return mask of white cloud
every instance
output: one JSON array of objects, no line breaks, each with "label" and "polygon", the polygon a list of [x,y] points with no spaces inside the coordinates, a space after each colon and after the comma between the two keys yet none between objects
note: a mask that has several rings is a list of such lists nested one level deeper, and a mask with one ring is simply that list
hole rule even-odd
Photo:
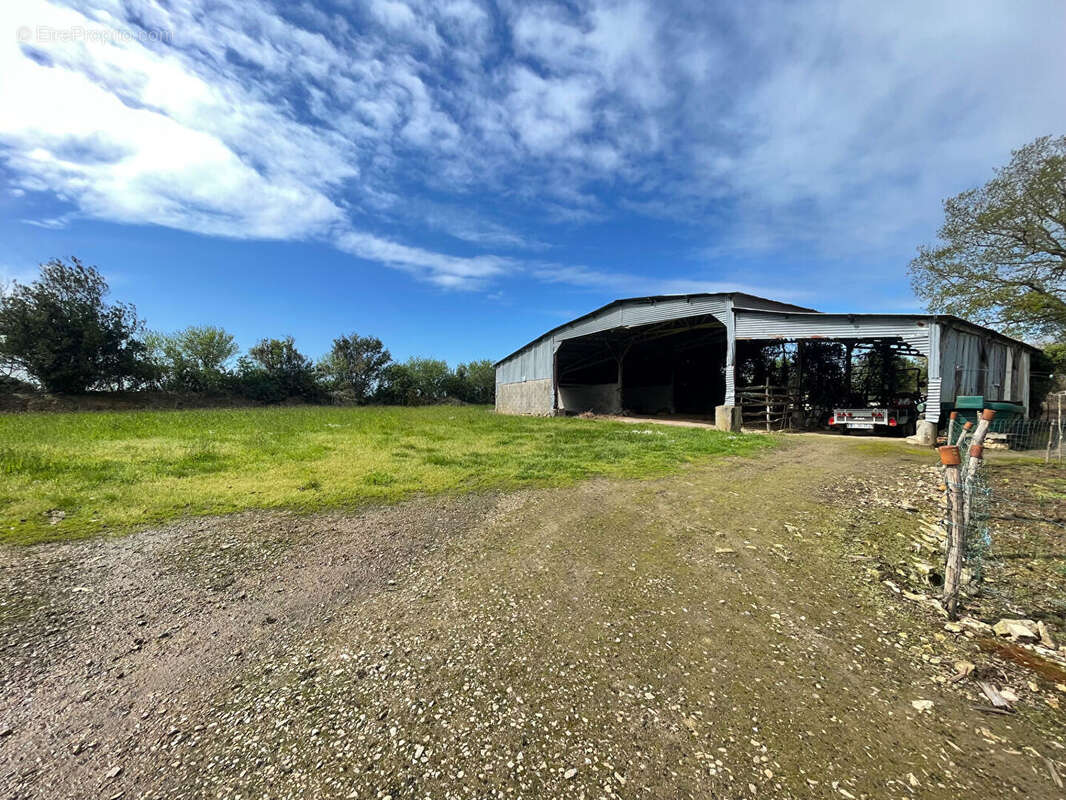
[{"label": "white cloud", "polygon": [[1066,65],[1066,50],[1053,44],[1065,19],[1063,5],[994,3],[921,3],[865,4],[822,2],[812,6],[774,5],[762,12],[746,11],[758,62],[743,62],[723,125],[739,133],[735,147],[706,141],[698,183],[720,183],[739,201],[744,220],[737,230],[742,240],[756,228],[770,244],[791,241],[838,254],[880,246],[932,226],[942,197],[984,180],[1009,157],[1010,150],[1040,135],[1066,130],[1066,104],[1037,101],[1057,94]]},{"label": "white cloud", "polygon": [[[172,57],[154,53],[137,43],[31,41],[27,46],[37,58],[28,58],[16,47],[0,47],[4,102],[0,109],[0,138],[7,147],[7,162],[16,174],[28,176],[26,188],[48,187],[89,216],[126,223],[157,224],[208,234],[263,238],[293,238],[317,233],[342,220],[342,211],[327,194],[329,185],[354,172],[315,138],[303,135],[298,126],[258,104],[233,85],[213,86],[186,69]],[[23,7],[2,20],[6,23],[22,18],[56,31],[90,28],[94,23],[78,13],[41,4],[30,13]],[[341,173],[327,173],[298,149],[308,146]]]},{"label": "white cloud", "polygon": [[[503,259],[484,257],[468,259],[382,244],[383,240],[355,231],[344,208],[343,183],[360,175],[359,146],[385,128],[423,146],[456,137],[457,126],[436,108],[422,80],[410,70],[391,75],[392,94],[360,97],[345,132],[357,134],[354,145],[338,131],[302,123],[262,85],[246,85],[241,76],[191,61],[178,51],[153,50],[136,41],[40,41],[36,31],[92,30],[114,19],[101,13],[96,20],[75,11],[39,3],[6,9],[0,28],[30,27],[34,34],[21,48],[6,40],[0,48],[0,67],[5,103],[0,109],[0,135],[7,164],[21,182],[18,191],[48,191],[75,205],[84,216],[126,223],[163,225],[209,235],[287,239],[317,237],[345,243],[344,249],[391,266],[414,267],[411,271],[441,286],[467,288],[498,272]],[[291,30],[278,19],[258,12],[232,21],[252,31],[272,30],[287,36],[269,43],[223,23],[208,33],[195,22],[193,7],[178,5],[171,15],[150,6],[152,23],[183,37],[221,68],[229,44],[268,71],[281,72],[297,63],[303,75],[331,79],[330,69],[344,62],[343,56],[321,36]],[[31,220],[37,225],[56,226],[62,218]],[[358,65],[359,70],[375,70],[373,60]],[[326,92],[344,84],[327,82]]]},{"label": "white cloud", "polygon": [[591,106],[597,90],[589,79],[577,76],[560,79],[544,79],[525,67],[516,67],[511,77],[513,89],[507,101],[520,139],[534,154],[541,155],[553,153],[589,131],[595,120]]},{"label": "white cloud", "polygon": [[[630,0],[509,3],[490,9],[478,0],[359,0],[343,16],[308,6],[193,0],[71,0],[72,8],[29,0],[0,5],[0,32],[31,26],[31,41],[0,34],[0,151],[15,194],[48,192],[79,216],[243,238],[319,239],[444,287],[482,288],[522,267],[504,253],[550,241],[550,226],[611,222],[622,212],[685,225],[714,255],[781,251],[852,256],[908,250],[938,219],[940,198],[985,179],[1016,147],[1040,134],[1066,131],[1066,104],[1059,102],[1066,55],[1060,41],[1066,7],[1054,2],[856,4],[834,0],[715,6]],[[99,41],[37,41],[36,28],[120,30],[132,36]],[[402,241],[424,241],[427,226],[475,246],[473,254],[436,253]],[[653,279],[605,275],[616,286]],[[145,29],[169,33],[161,40],[136,40]],[[64,217],[31,215],[39,225]]]},{"label": "white cloud", "polygon": [[484,287],[490,279],[500,276],[514,265],[509,260],[493,256],[480,256],[461,258],[406,245],[365,233],[348,232],[338,236],[335,243],[341,249],[361,258],[382,263],[394,268],[401,269],[446,289],[476,289]]}]

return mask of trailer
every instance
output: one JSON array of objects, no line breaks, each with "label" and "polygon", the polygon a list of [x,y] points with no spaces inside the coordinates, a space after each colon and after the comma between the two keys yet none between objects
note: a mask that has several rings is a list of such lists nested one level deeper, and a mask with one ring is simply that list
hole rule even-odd
[{"label": "trailer", "polygon": [[917,410],[912,406],[897,405],[865,408],[839,408],[834,410],[829,418],[829,426],[844,433],[855,431],[865,431],[887,435],[909,436],[914,434],[917,421]]}]

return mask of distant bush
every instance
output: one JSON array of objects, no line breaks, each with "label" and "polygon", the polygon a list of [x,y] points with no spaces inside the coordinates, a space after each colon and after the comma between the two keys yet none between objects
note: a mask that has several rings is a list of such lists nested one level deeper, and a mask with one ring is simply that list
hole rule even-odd
[{"label": "distant bush", "polygon": [[405,364],[391,363],[383,369],[382,377],[373,398],[374,402],[387,405],[417,405],[419,401],[419,395],[415,385],[415,380],[413,374]]},{"label": "distant bush", "polygon": [[403,363],[393,363],[384,369],[375,401],[383,404],[414,405],[428,405],[454,400],[466,403],[489,404],[494,403],[495,385],[495,370],[491,362],[486,360],[460,364],[453,372],[444,360],[414,357]]},{"label": "distant bush", "polygon": [[365,404],[377,390],[392,357],[379,338],[354,334],[334,338],[331,350],[319,363],[318,368],[327,390],[349,402]]},{"label": "distant bush", "polygon": [[495,368],[492,362],[488,359],[466,363],[461,363],[455,368],[452,396],[472,404],[492,404],[495,400]]},{"label": "distant bush", "polygon": [[32,384],[11,375],[0,375],[0,394],[28,393],[37,391],[37,388]]},{"label": "distant bush", "polygon": [[392,363],[385,371],[376,400],[384,404],[415,405],[426,405],[440,402],[447,397],[452,374],[446,362],[433,359],[412,357],[402,364]]},{"label": "distant bush", "polygon": [[296,350],[293,338],[289,336],[284,339],[263,339],[250,349],[247,355],[239,359],[236,377],[232,384],[237,393],[256,401],[269,403],[294,398],[312,402],[323,399],[324,391],[319,382],[318,374],[310,359]]},{"label": "distant bush", "polygon": [[161,387],[170,390],[199,393],[218,394],[232,387],[232,376],[229,363],[239,350],[233,336],[221,328],[212,326],[191,326],[170,335],[152,334],[147,340],[159,369]]}]

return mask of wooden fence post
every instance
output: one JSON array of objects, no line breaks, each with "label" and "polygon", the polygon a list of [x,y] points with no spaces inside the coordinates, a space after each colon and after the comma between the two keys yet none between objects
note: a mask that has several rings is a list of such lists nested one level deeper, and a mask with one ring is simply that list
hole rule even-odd
[{"label": "wooden fence post", "polygon": [[973,427],[973,423],[970,421],[966,421],[962,426],[959,436],[956,442],[948,442],[949,445],[953,444],[957,447],[962,447],[965,440],[966,436]]},{"label": "wooden fence post", "polygon": [[953,620],[956,616],[962,568],[964,539],[960,455],[958,446],[946,445],[938,449],[944,471],[947,510],[948,542],[943,599],[944,608]]},{"label": "wooden fence post", "polygon": [[957,411],[951,411],[949,415],[949,419],[947,431],[946,442],[948,444],[952,444],[954,437],[954,431],[957,423],[958,413]]},{"label": "wooden fence post", "polygon": [[983,463],[983,443],[996,412],[990,409],[983,409],[981,416],[972,439],[964,474],[962,478],[963,494],[963,526],[966,533],[970,532],[971,510],[972,506],[975,476]]},{"label": "wooden fence post", "polygon": [[989,409],[984,409],[981,413],[978,423],[971,441],[972,444],[982,446],[990,425],[996,414],[995,410]]}]

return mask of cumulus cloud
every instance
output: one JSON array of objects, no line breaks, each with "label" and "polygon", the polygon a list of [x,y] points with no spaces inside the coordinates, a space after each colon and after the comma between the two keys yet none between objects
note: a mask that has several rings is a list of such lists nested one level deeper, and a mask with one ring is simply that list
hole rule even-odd
[{"label": "cumulus cloud", "polygon": [[28,4],[6,7],[4,23],[24,20],[28,30],[43,31],[18,47],[4,46],[0,51],[4,101],[0,109],[0,136],[9,168],[27,179],[24,188],[38,190],[45,186],[89,216],[123,223],[158,224],[206,234],[261,238],[291,238],[319,233],[344,218],[342,211],[330,196],[330,187],[355,174],[342,154],[233,82],[205,80],[171,54],[154,52],[136,41],[51,41],[45,31],[91,30],[100,24],[73,10]]},{"label": "cumulus cloud", "polygon": [[[643,0],[583,0],[577,3],[462,0],[360,0],[335,13],[305,4],[191,0],[72,0],[66,5],[28,0],[0,5],[0,153],[14,193],[46,193],[70,211],[35,220],[42,225],[74,215],[131,224],[156,224],[220,237],[323,240],[355,255],[448,288],[482,289],[517,272],[580,287],[598,279],[617,287],[685,286],[689,280],[529,265],[528,252],[551,240],[552,227],[608,222],[625,212],[684,227],[709,256],[797,250],[838,255],[892,251],[928,232],[942,197],[986,178],[1011,149],[1039,135],[1066,130],[1066,105],[1059,102],[1066,52],[1059,41],[1066,9],[1056,2],[854,4],[840,0],[713,6],[693,1],[664,4]],[[109,32],[97,39],[41,37],[40,30]],[[421,247],[427,228],[442,233],[432,250]]]}]

